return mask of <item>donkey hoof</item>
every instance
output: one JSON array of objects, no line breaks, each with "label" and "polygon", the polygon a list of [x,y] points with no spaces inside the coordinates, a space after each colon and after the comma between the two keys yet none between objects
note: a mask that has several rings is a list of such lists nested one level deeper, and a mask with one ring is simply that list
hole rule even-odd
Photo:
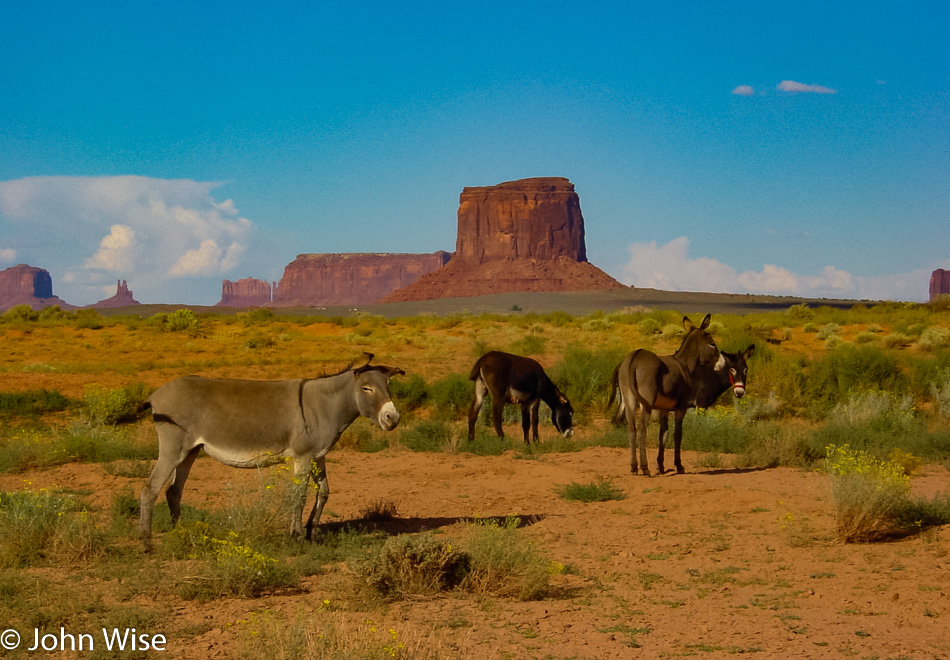
[{"label": "donkey hoof", "polygon": [[686,473],[685,469],[681,466],[677,466],[676,470],[677,474],[684,474]]},{"label": "donkey hoof", "polygon": [[646,477],[652,476],[650,471],[648,468],[644,468],[640,471],[642,476],[648,476]]}]

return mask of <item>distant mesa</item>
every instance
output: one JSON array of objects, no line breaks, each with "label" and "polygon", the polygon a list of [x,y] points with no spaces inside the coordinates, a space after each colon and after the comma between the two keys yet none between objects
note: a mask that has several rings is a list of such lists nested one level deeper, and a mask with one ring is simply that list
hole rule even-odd
[{"label": "distant mesa", "polygon": [[58,306],[65,310],[77,309],[53,295],[52,284],[52,278],[47,270],[23,264],[0,271],[0,311],[4,311],[18,305],[29,305],[33,310],[38,310],[53,306]]},{"label": "distant mesa", "polygon": [[939,296],[950,295],[950,271],[942,269],[935,269],[931,276],[929,290],[929,297],[930,301],[935,301]]},{"label": "distant mesa", "polygon": [[486,187],[465,187],[460,196],[456,250],[454,254],[441,251],[429,254],[353,253],[331,254],[302,254],[286,267],[279,283],[274,286],[250,278],[236,282],[224,281],[220,305],[284,307],[366,305],[378,302],[396,302],[453,297],[472,297],[498,293],[603,290],[618,289],[626,287],[587,261],[584,222],[574,185],[564,177],[528,178]]},{"label": "distant mesa", "polygon": [[622,289],[623,285],[587,261],[584,222],[574,185],[564,177],[524,179],[486,187],[465,187],[460,196],[456,253],[446,266],[383,298],[378,302],[401,302],[453,297],[469,297],[499,293],[576,291]]},{"label": "distant mesa", "polygon": [[118,280],[116,294],[111,297],[91,305],[94,308],[114,308],[138,305],[140,304],[133,296],[125,280]]},{"label": "distant mesa", "polygon": [[250,277],[234,281],[224,279],[222,287],[222,297],[217,306],[243,307],[258,307],[270,305],[273,299],[273,291],[278,285]]},{"label": "distant mesa", "polygon": [[373,303],[399,289],[411,284],[422,276],[442,267],[452,256],[447,252],[439,251],[429,254],[358,253],[322,254],[301,254],[285,268],[283,275],[274,292],[272,305],[276,307],[364,305]]}]

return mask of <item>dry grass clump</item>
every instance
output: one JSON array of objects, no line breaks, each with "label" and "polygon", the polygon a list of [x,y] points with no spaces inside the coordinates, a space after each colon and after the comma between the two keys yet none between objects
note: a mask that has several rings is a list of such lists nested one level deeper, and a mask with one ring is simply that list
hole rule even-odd
[{"label": "dry grass clump", "polygon": [[898,531],[902,512],[907,508],[910,479],[903,466],[891,461],[883,461],[875,458],[866,452],[852,449],[847,445],[839,446],[832,445],[827,448],[827,456],[824,467],[832,479],[832,494],[835,507],[837,535],[842,542],[874,541]]},{"label": "dry grass clump", "polygon": [[519,519],[513,518],[501,524],[491,520],[471,526],[469,539],[460,544],[428,534],[390,537],[378,552],[356,563],[354,570],[357,583],[365,589],[388,600],[394,600],[433,596],[444,592],[459,591],[484,595],[530,600],[538,599],[549,590],[550,564],[518,531]]}]

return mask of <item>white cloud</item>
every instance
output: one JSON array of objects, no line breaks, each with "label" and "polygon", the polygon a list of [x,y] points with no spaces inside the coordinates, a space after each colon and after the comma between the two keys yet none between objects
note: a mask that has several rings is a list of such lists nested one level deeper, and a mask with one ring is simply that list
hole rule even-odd
[{"label": "white cloud", "polygon": [[778,84],[777,89],[791,93],[805,93],[828,94],[836,94],[837,90],[820,85],[814,84],[804,84],[799,82],[788,80],[784,80]]},{"label": "white cloud", "polygon": [[751,86],[747,85],[740,85],[732,90],[732,95],[747,96],[754,96],[754,90]]},{"label": "white cloud", "polygon": [[255,226],[241,215],[231,199],[220,201],[212,196],[219,183],[123,176],[119,177],[36,177],[0,182],[0,243],[16,246],[15,256],[52,272],[56,294],[75,305],[99,301],[102,289],[117,277],[128,280],[138,299],[145,301],[166,300],[186,302],[188,288],[219,292],[221,275],[240,265]]},{"label": "white cloud", "polygon": [[10,248],[0,248],[0,262],[4,262],[11,263],[17,261],[17,250]]},{"label": "white cloud", "polygon": [[84,268],[89,269],[98,269],[119,272],[131,272],[133,267],[133,255],[135,236],[134,230],[126,225],[117,224],[111,226],[109,234],[101,240],[99,249],[94,256],[85,260]]},{"label": "white cloud", "polygon": [[818,275],[801,275],[774,264],[767,264],[759,271],[737,272],[733,267],[711,258],[689,258],[689,238],[681,237],[659,246],[655,242],[630,244],[629,248],[631,259],[622,269],[621,282],[634,286],[675,291],[688,291],[722,293],[753,293],[804,297],[919,301],[926,300],[930,271],[918,270],[910,273],[868,278],[856,277],[833,266],[826,266]]}]

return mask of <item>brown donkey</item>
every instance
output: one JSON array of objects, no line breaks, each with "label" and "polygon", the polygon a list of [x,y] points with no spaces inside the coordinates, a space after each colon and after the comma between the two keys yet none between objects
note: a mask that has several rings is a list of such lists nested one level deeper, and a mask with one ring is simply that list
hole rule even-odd
[{"label": "brown donkey", "polygon": [[[694,404],[694,375],[701,366],[722,370],[726,365],[712,337],[706,330],[711,319],[708,313],[698,328],[685,316],[683,321],[687,334],[680,347],[672,356],[658,356],[647,349],[638,349],[628,354],[618,368],[618,382],[628,429],[628,437],[631,454],[631,473],[638,473],[637,447],[639,450],[639,468],[642,475],[650,475],[646,454],[646,427],[653,409],[660,412],[660,430],[657,463],[658,474],[664,472],[664,451],[665,437],[668,430],[668,412],[674,412],[674,463],[678,473],[684,473],[681,459],[682,423],[687,410]],[[639,417],[639,429],[636,421]]]},{"label": "brown donkey", "polygon": [[474,439],[476,421],[486,392],[492,395],[492,420],[497,436],[503,439],[502,414],[505,403],[519,404],[522,411],[522,425],[525,443],[529,445],[529,427],[536,444],[539,440],[538,429],[538,411],[541,401],[545,401],[552,411],[551,422],[566,438],[573,434],[573,408],[568,400],[551,381],[539,363],[533,359],[497,351],[491,351],[480,358],[473,367],[469,378],[475,382],[475,396],[470,406],[468,416],[470,441]]}]

